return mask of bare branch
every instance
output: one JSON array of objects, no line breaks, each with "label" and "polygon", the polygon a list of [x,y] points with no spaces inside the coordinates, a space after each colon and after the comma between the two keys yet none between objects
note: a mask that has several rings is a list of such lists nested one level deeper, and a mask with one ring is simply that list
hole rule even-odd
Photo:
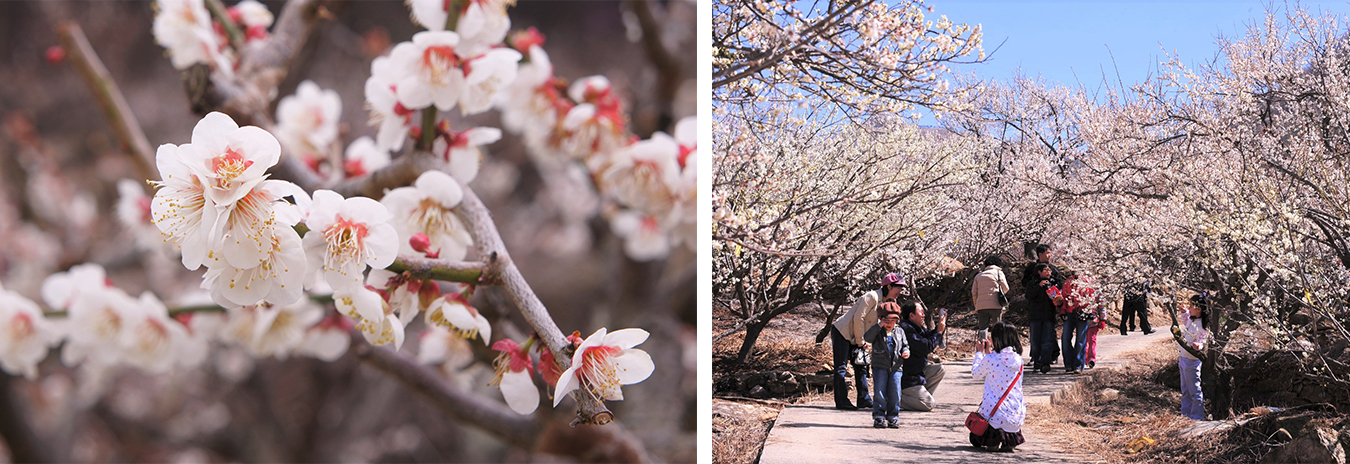
[{"label": "bare branch", "polygon": [[430,279],[479,285],[485,285],[498,286],[502,285],[501,277],[493,273],[487,264],[475,261],[471,262],[451,261],[400,256],[386,270],[397,273],[410,272],[413,277],[421,279]]},{"label": "bare branch", "polygon": [[539,424],[530,417],[517,414],[504,405],[452,387],[428,368],[414,363],[389,350],[368,345],[361,336],[353,336],[353,352],[363,361],[396,379],[434,405],[441,411],[460,420],[474,425],[494,435],[515,446],[526,449],[532,449],[541,431]]},{"label": "bare branch", "polygon": [[72,63],[83,78],[122,145],[132,154],[132,161],[138,172],[143,178],[156,181],[160,179],[155,162],[155,154],[143,131],[118,87],[88,41],[78,24],[72,21],[64,21],[59,24],[57,31],[63,46],[67,51]]}]

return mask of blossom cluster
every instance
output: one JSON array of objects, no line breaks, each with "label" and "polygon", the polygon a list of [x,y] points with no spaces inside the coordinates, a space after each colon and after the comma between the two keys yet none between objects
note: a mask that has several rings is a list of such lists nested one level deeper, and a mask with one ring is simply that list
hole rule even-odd
[{"label": "blossom cluster", "polygon": [[[438,113],[457,109],[464,117],[498,109],[506,128],[521,135],[541,163],[566,162],[577,166],[609,199],[606,215],[632,259],[661,259],[676,245],[693,246],[696,193],[696,124],[692,118],[679,122],[673,136],[658,132],[650,140],[638,140],[628,131],[622,103],[605,77],[593,76],[568,86],[553,76],[542,35],[532,28],[506,41],[511,24],[505,9],[514,2],[499,0],[410,0],[413,21],[426,28],[371,62],[364,98],[376,136],[358,138],[342,149],[342,102],[337,93],[308,80],[277,102],[274,127],[241,127],[225,113],[209,113],[194,128],[190,144],[160,146],[155,158],[162,179],[152,199],[143,196],[133,183],[120,187],[119,218],[134,229],[149,221],[190,271],[205,267],[201,287],[224,314],[197,314],[182,328],[246,348],[252,355],[282,357],[297,354],[333,360],[347,350],[346,329],[356,329],[372,344],[401,347],[416,316],[424,315],[424,339],[492,341],[492,325],[470,302],[474,287],[423,279],[387,270],[398,256],[463,261],[476,243],[455,211],[482,164],[483,147],[502,139],[502,130],[492,127],[452,128]],[[257,39],[266,39],[272,16],[250,0],[234,6],[228,19],[212,19],[201,0],[157,0],[156,37],[180,69],[203,63],[227,77]],[[577,388],[598,399],[623,399],[618,387],[645,379],[653,369],[649,355],[631,348],[647,338],[644,330],[601,331],[587,339],[572,337],[575,356],[570,370],[560,373],[551,351],[540,347],[538,369],[529,356],[506,363],[510,372],[538,370],[547,383],[559,387],[558,398]],[[383,169],[410,138],[444,162],[442,169],[423,172],[412,185],[388,190],[382,198],[346,197],[332,190],[307,191],[289,182],[271,179],[267,173],[284,156],[294,156],[329,185]],[[531,377],[500,373],[497,380],[513,409],[528,414],[519,398],[527,389],[539,396]],[[305,292],[332,300],[337,312],[327,314]],[[229,36],[230,25],[245,30],[243,49]],[[444,350],[424,350],[430,360]],[[492,346],[508,351],[505,339]]]},{"label": "blossom cluster", "polygon": [[[153,23],[153,32],[156,42],[167,49],[169,58],[174,68],[182,70],[198,64],[203,64],[227,75],[232,74],[238,63],[239,51],[232,48],[225,26],[210,14],[203,0],[156,0],[157,13]],[[244,0],[226,10],[232,27],[242,30],[245,47],[269,38],[268,29],[275,19],[266,6],[255,0]]]},{"label": "blossom cluster", "polygon": [[685,118],[676,125],[673,136],[658,131],[648,140],[638,140],[628,131],[623,106],[607,78],[594,76],[577,80],[569,86],[554,74],[551,62],[543,47],[544,37],[532,28],[510,38],[513,46],[529,54],[528,62],[521,65],[517,78],[497,104],[506,129],[523,137],[537,163],[548,165],[568,161],[580,161],[586,167],[599,189],[616,207],[608,216],[615,234],[625,239],[625,251],[633,260],[646,261],[665,257],[673,247],[683,244],[693,249],[696,221],[697,125],[695,117]]}]

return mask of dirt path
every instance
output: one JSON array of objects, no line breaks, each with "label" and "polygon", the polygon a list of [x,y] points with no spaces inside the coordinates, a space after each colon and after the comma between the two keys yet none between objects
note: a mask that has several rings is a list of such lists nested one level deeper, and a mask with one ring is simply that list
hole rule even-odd
[{"label": "dirt path", "polygon": [[[1014,453],[990,453],[970,447],[963,421],[978,406],[984,384],[971,378],[969,360],[943,362],[948,372],[935,395],[940,404],[931,412],[901,411],[901,429],[873,429],[870,411],[838,411],[828,402],[788,406],[782,410],[766,441],[760,461],[766,464],[805,462],[857,462],[866,461],[948,463],[977,461],[988,462],[1044,462],[1091,459],[1090,455],[1058,448],[1031,430],[1024,430],[1027,442]],[[1112,368],[1130,361],[1129,353],[1147,349],[1174,350],[1167,331],[1161,330],[1147,336],[1136,331],[1124,337],[1115,332],[1105,332],[1099,336],[1097,369]],[[1048,375],[1028,373],[1024,377],[1024,397],[1028,404],[1048,403],[1051,395],[1076,381],[1081,376],[1064,374],[1061,369]]]}]

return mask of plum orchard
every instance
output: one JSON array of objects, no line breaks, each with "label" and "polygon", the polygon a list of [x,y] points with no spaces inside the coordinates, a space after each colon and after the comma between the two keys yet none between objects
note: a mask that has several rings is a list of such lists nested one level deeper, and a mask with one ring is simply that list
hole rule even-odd
[{"label": "plum orchard", "polygon": [[[789,305],[834,298],[840,303],[872,286],[880,266],[926,278],[949,270],[944,257],[969,264],[992,252],[1020,255],[1020,242],[1035,241],[1055,244],[1057,260],[1095,277],[1107,298],[1117,298],[1124,286],[1150,280],[1169,303],[1188,290],[1208,292],[1217,304],[1210,328],[1217,338],[1204,355],[1206,391],[1215,417],[1226,417],[1231,401],[1223,349],[1239,327],[1267,333],[1279,349],[1296,353],[1307,376],[1338,388],[1350,386],[1350,369],[1326,350],[1349,342],[1347,302],[1350,298],[1350,220],[1347,181],[1350,170],[1350,59],[1345,16],[1316,16],[1292,7],[1286,14],[1268,13],[1236,40],[1219,39],[1225,60],[1191,69],[1175,56],[1153,78],[1128,88],[1067,89],[1020,77],[1006,83],[967,82],[956,111],[940,112],[943,129],[915,129],[874,114],[861,129],[820,122],[799,108],[777,107],[776,119],[744,117],[734,105],[719,106],[715,150],[714,226],[717,300],[755,325]],[[900,200],[877,182],[880,177],[921,188]],[[884,139],[930,132],[937,134],[891,146]],[[960,162],[933,162],[945,150]],[[888,165],[887,156],[907,161]],[[741,360],[753,352],[744,345]]]}]

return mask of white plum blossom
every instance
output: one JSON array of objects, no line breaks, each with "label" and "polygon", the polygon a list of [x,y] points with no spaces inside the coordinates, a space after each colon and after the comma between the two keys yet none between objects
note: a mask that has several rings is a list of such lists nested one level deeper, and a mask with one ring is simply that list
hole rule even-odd
[{"label": "white plum blossom", "polygon": [[363,286],[356,286],[337,290],[333,296],[338,311],[354,320],[356,329],[361,332],[368,342],[374,345],[393,344],[396,351],[400,348],[405,338],[404,325],[395,317],[391,317],[391,309],[378,293]]},{"label": "white plum blossom", "polygon": [[462,58],[456,53],[456,45],[460,42],[457,33],[446,31],[424,31],[414,35],[411,42],[402,42],[394,47],[390,55],[390,67],[398,78],[393,82],[398,102],[408,109],[422,109],[433,105],[443,111],[453,108],[459,101],[464,91],[464,73],[460,66]]},{"label": "white plum blossom", "polygon": [[422,332],[418,348],[417,360],[418,364],[435,365],[446,364],[455,369],[461,368],[474,361],[472,349],[467,341],[448,329],[438,326],[427,326]]},{"label": "white plum blossom", "polygon": [[337,141],[342,107],[341,100],[336,91],[329,89],[322,89],[314,82],[307,80],[299,85],[295,95],[283,97],[277,104],[276,115],[276,129],[278,141],[292,154],[298,156],[312,166],[327,158],[331,145]]},{"label": "white plum blossom", "polygon": [[367,278],[367,287],[381,290],[384,298],[404,326],[408,324],[433,301],[441,295],[439,285],[434,281],[411,278],[404,274],[396,274],[384,269],[371,269]]},{"label": "white plum blossom", "polygon": [[246,346],[255,356],[272,356],[282,360],[298,350],[305,343],[308,330],[323,320],[323,308],[306,299],[293,304],[283,305],[260,304],[256,306],[253,318],[253,332],[249,342]]},{"label": "white plum blossom", "polygon": [[206,196],[217,210],[230,207],[266,177],[266,171],[278,162],[280,154],[280,144],[273,135],[255,126],[240,127],[228,116],[219,112],[212,112],[201,119],[193,129],[192,142],[178,147],[178,154],[191,173],[200,179],[206,190]]},{"label": "white plum blossom", "polygon": [[43,301],[51,308],[57,310],[69,310],[76,300],[82,298],[98,298],[102,296],[101,292],[111,285],[102,266],[94,263],[86,263],[73,266],[66,272],[51,274],[42,282],[40,290]]},{"label": "white plum blossom", "polygon": [[463,194],[458,183],[447,174],[437,171],[427,171],[420,175],[413,186],[403,187],[389,191],[381,201],[393,216],[393,228],[397,231],[398,249],[400,253],[411,255],[422,254],[413,248],[409,241],[417,233],[425,234],[430,241],[431,250],[441,259],[458,260],[463,258],[472,242],[472,238],[459,218],[452,210],[461,201]]},{"label": "white plum blossom", "polygon": [[658,131],[653,137],[616,150],[608,158],[609,164],[607,169],[603,169],[599,182],[602,190],[623,204],[649,215],[660,217],[669,214],[675,206],[680,185],[681,169],[679,164],[680,146],[675,139]]},{"label": "white plum blossom", "polygon": [[450,330],[460,337],[466,339],[478,336],[486,347],[491,337],[491,327],[489,322],[458,293],[448,293],[437,299],[431,303],[425,317],[426,324],[430,326],[438,326]]},{"label": "white plum blossom", "polygon": [[632,348],[648,339],[649,333],[640,329],[623,329],[608,334],[604,327],[585,339],[576,350],[570,367],[559,376],[554,396],[554,407],[558,405],[567,394],[574,390],[580,389],[598,400],[623,400],[620,386],[638,383],[648,378],[654,370],[654,365],[650,357],[645,351]]},{"label": "white plum blossom", "polygon": [[304,249],[310,263],[308,271],[322,273],[326,281],[336,292],[353,287],[360,287],[366,265],[379,269],[389,266],[394,260],[399,249],[399,235],[389,223],[391,215],[384,205],[372,199],[363,197],[344,198],[338,193],[328,190],[318,190],[314,194],[306,224],[309,229],[303,240]]},{"label": "white plum blossom", "polygon": [[570,109],[560,123],[559,128],[561,132],[558,147],[562,152],[576,159],[587,159],[594,155],[608,153],[629,143],[630,137],[626,130],[621,103],[613,94],[609,81],[602,76],[591,76],[577,81],[569,87],[568,94],[578,104]]},{"label": "white plum blossom", "polygon": [[296,350],[297,354],[313,357],[328,362],[335,361],[347,352],[352,338],[348,334],[349,326],[343,324],[344,319],[340,315],[334,314],[333,317],[327,317],[306,331],[303,340]]},{"label": "white plum blossom", "polygon": [[505,7],[515,4],[515,0],[471,0],[459,18],[457,30],[461,37],[461,47],[465,56],[471,56],[476,55],[492,47],[502,43],[509,31],[511,23]]},{"label": "white plum blossom", "polygon": [[476,178],[482,161],[482,146],[488,145],[501,139],[501,129],[486,127],[476,127],[457,133],[451,132],[435,139],[432,152],[442,157],[448,164],[447,172],[453,177],[463,183],[468,184]]},{"label": "white plum blossom", "polygon": [[643,262],[661,258],[668,255],[671,247],[670,240],[660,222],[658,218],[629,210],[616,213],[611,219],[611,226],[615,234],[625,240],[624,245],[625,253],[633,260]]},{"label": "white plum blossom", "polygon": [[468,71],[465,76],[463,95],[460,101],[461,110],[464,115],[476,114],[490,109],[499,91],[503,90],[516,78],[519,62],[523,56],[517,51],[507,48],[495,48],[478,55],[466,55],[473,57],[464,61],[463,68]]},{"label": "white plum blossom", "polygon": [[396,92],[396,77],[389,57],[379,57],[372,61],[372,75],[366,82],[364,89],[367,106],[370,112],[370,125],[378,126],[376,141],[378,146],[384,150],[400,150],[408,137],[409,129],[416,126],[413,116],[415,112],[399,102]]},{"label": "white plum blossom", "polygon": [[499,387],[509,407],[519,414],[530,414],[537,409],[540,397],[538,389],[533,380],[533,362],[528,352],[533,340],[528,340],[525,345],[520,345],[509,339],[502,339],[492,345],[493,349],[502,352],[494,362],[495,371],[494,378],[490,383]]},{"label": "white plum blossom", "polygon": [[270,242],[266,255],[262,262],[250,268],[241,269],[234,266],[226,259],[213,258],[204,277],[201,287],[210,291],[213,299],[216,303],[226,307],[255,305],[264,302],[276,305],[290,305],[302,299],[308,261],[300,237],[291,225],[274,221],[269,234],[265,234]]},{"label": "white plum blossom", "polygon": [[[471,53],[475,54],[502,42],[510,28],[510,22],[506,12],[506,7],[515,4],[514,0],[471,0],[465,4],[461,4],[454,30],[462,36],[464,45]],[[409,0],[409,4],[411,8],[413,19],[416,23],[432,31],[445,31],[449,18],[448,8],[456,2],[441,0]]]},{"label": "white plum blossom", "polygon": [[517,76],[506,89],[498,94],[497,105],[502,114],[502,126],[511,132],[523,134],[527,142],[531,144],[532,152],[542,149],[561,116],[565,116],[574,104],[561,96],[554,84],[553,67],[547,54],[542,47],[536,45],[528,48],[529,61],[518,66]]},{"label": "white plum blossom", "polygon": [[240,24],[244,30],[246,39],[251,41],[268,37],[267,28],[271,26],[274,20],[274,16],[265,5],[255,0],[244,0],[228,9],[231,19]]},{"label": "white plum blossom", "polygon": [[363,136],[352,142],[345,151],[343,169],[345,177],[356,177],[363,176],[390,164],[391,159],[388,151],[380,147],[369,137]]},{"label": "white plum blossom", "polygon": [[0,368],[13,375],[22,375],[30,380],[35,379],[37,374],[37,364],[47,356],[49,347],[55,345],[60,339],[55,327],[44,316],[40,308],[33,302],[16,293],[0,288]]},{"label": "white plum blossom", "polygon": [[182,70],[196,64],[207,64],[228,75],[233,72],[231,61],[221,51],[222,43],[213,29],[212,20],[203,0],[156,0],[157,11],[152,26],[153,34],[157,43],[166,48],[172,65],[176,69]]},{"label": "white plum blossom", "polygon": [[126,326],[121,332],[122,359],[128,364],[149,373],[163,373],[176,366],[187,368],[193,368],[205,361],[208,348],[205,340],[192,337],[184,325],[170,317],[166,307],[152,293],[144,292],[136,303],[140,310],[125,315],[122,323]]},{"label": "white plum blossom", "polygon": [[151,206],[152,218],[163,233],[180,246],[185,266],[192,270],[219,251],[236,268],[247,269],[261,264],[271,249],[271,231],[274,220],[273,205],[279,198],[277,191],[296,191],[280,181],[266,181],[266,170],[277,163],[280,153],[279,142],[267,132],[252,126],[239,128],[227,115],[212,112],[198,122],[193,132],[192,143],[179,146],[164,144],[157,151],[157,163],[164,181]]},{"label": "white plum blossom", "polygon": [[67,341],[61,351],[62,362],[70,368],[84,362],[107,366],[116,365],[122,361],[124,333],[133,321],[140,320],[145,309],[134,299],[119,289],[105,285],[81,288],[78,296],[71,303],[67,310],[67,319],[64,324]]}]

